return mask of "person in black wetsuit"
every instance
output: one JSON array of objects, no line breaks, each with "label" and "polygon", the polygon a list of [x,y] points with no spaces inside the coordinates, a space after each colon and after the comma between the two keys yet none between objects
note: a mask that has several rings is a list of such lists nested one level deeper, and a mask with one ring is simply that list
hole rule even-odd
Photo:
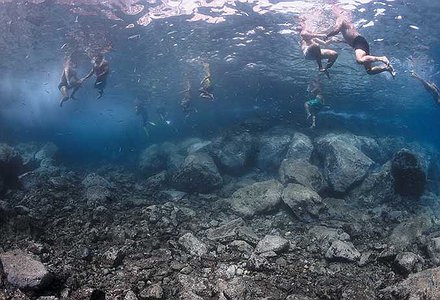
[{"label": "person in black wetsuit", "polygon": [[83,82],[89,78],[94,74],[96,75],[96,80],[94,86],[98,90],[98,94],[97,99],[99,99],[103,96],[104,90],[106,86],[107,78],[110,72],[109,65],[108,61],[104,59],[103,55],[100,53],[96,55],[95,55],[92,60],[93,66],[89,73],[82,80],[81,78],[81,83]]},{"label": "person in black wetsuit", "polygon": [[142,101],[138,99],[136,99],[135,102],[135,108],[136,114],[140,116],[141,120],[141,125],[147,137],[149,136],[149,129],[150,125],[152,126],[156,125],[154,123],[149,121],[149,118],[148,111],[145,105],[145,101]]},{"label": "person in black wetsuit", "polygon": [[[366,39],[362,36],[359,33],[350,19],[349,14],[337,8],[334,8],[334,12],[337,18],[335,24],[331,30],[326,34],[326,38],[332,37],[341,32],[346,42],[355,50],[356,62],[364,66],[368,74],[372,75],[384,72],[389,72],[394,78],[396,74],[389,60],[386,56],[375,56],[371,55],[369,45]],[[372,65],[376,62],[380,62],[384,65],[376,66]]]}]

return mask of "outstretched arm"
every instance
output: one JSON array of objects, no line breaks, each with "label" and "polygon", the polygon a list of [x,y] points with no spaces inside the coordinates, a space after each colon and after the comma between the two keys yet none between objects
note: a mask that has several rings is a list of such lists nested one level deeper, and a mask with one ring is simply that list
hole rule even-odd
[{"label": "outstretched arm", "polygon": [[337,19],[335,25],[327,30],[325,31],[331,31],[326,34],[326,36],[327,38],[333,36],[334,36],[341,32],[341,31],[343,24],[343,19]]}]

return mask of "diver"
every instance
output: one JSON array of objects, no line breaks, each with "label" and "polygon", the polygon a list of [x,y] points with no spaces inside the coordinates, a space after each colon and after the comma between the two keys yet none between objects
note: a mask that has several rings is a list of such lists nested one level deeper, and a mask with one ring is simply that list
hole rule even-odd
[{"label": "diver", "polygon": [[183,97],[180,103],[180,104],[185,115],[185,119],[186,117],[187,119],[193,110],[191,108],[191,92],[190,94],[191,88],[191,84],[188,78],[185,81],[185,89],[181,92],[183,95]]},{"label": "diver", "polygon": [[312,123],[310,127],[310,129],[312,129],[316,127],[316,118],[317,114],[321,111],[325,104],[321,89],[319,85],[315,83],[316,84],[310,85],[309,84],[308,90],[311,94],[314,97],[304,103],[304,107],[306,112],[306,119],[309,120],[311,116],[312,118]]},{"label": "diver", "polygon": [[62,107],[63,103],[69,100],[71,98],[75,100],[74,95],[81,85],[82,81],[78,79],[76,71],[76,64],[72,60],[70,56],[65,61],[60,83],[59,83],[58,87],[63,97],[60,101],[59,105]]},{"label": "diver", "polygon": [[208,63],[203,63],[204,71],[204,77],[200,84],[200,86],[201,86],[199,90],[200,94],[200,97],[203,98],[213,101],[214,100],[213,89],[213,84],[211,75],[210,71],[210,67]]},{"label": "diver", "polygon": [[418,74],[413,71],[411,71],[411,76],[415,78],[421,82],[427,91],[431,93],[436,104],[440,104],[440,91],[438,87],[435,83],[427,81],[419,76]]},{"label": "diver", "polygon": [[[347,12],[343,12],[340,8],[334,8],[333,11],[336,17],[336,23],[326,35],[325,39],[336,35],[341,32],[345,40],[355,51],[356,62],[364,66],[368,74],[373,75],[388,71],[395,79],[396,73],[388,58],[385,56],[376,56],[370,55],[370,49],[367,40],[362,36],[359,33],[350,19],[350,17]],[[372,66],[376,62],[380,62],[384,64],[380,66]]]},{"label": "diver", "polygon": [[150,133],[149,128],[151,126],[155,126],[156,124],[152,122],[149,121],[148,111],[145,105],[145,101],[142,101],[136,98],[135,103],[135,113],[141,117],[141,125],[147,137],[149,137]]},{"label": "diver", "polygon": [[89,73],[82,80],[81,78],[81,83],[89,78],[94,74],[96,75],[96,80],[94,86],[94,88],[98,89],[98,94],[97,99],[99,99],[103,96],[104,90],[106,86],[107,78],[110,71],[109,66],[109,64],[107,60],[105,60],[103,54],[99,53],[94,56],[92,60],[93,66]]},{"label": "diver", "polygon": [[[301,41],[301,48],[303,52],[305,59],[310,60],[315,60],[318,65],[319,71],[325,73],[329,79],[328,69],[330,69],[336,61],[338,57],[338,53],[336,51],[329,49],[322,49],[319,45],[326,45],[336,40],[332,40],[324,41],[319,38],[325,38],[326,34],[314,33],[306,29],[305,19],[301,19],[299,24]],[[327,59],[327,63],[325,68],[322,67],[322,59]]]}]

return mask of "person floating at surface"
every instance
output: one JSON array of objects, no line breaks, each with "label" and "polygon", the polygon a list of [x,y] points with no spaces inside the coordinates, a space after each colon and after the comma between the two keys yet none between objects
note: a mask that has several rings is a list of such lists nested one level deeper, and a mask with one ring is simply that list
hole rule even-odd
[{"label": "person floating at surface", "polygon": [[211,75],[210,71],[210,67],[208,63],[204,63],[203,65],[204,69],[204,73],[205,75],[203,79],[200,84],[201,88],[199,89],[200,95],[200,97],[213,101],[214,100],[213,89],[213,84]]},{"label": "person floating at surface", "polygon": [[313,97],[313,99],[311,99],[304,103],[304,107],[306,112],[307,121],[311,116],[312,118],[312,125],[309,127],[312,129],[316,127],[316,118],[317,114],[321,111],[325,104],[324,101],[320,87],[315,85],[315,86],[310,87],[310,85],[308,90],[309,90]]},{"label": "person floating at surface", "polygon": [[97,99],[99,99],[103,96],[104,90],[109,72],[110,72],[109,65],[108,61],[104,59],[103,54],[99,53],[100,54],[95,55],[92,60],[93,66],[89,73],[82,80],[81,78],[81,83],[89,78],[94,74],[96,75],[96,80],[94,86],[94,88],[98,89],[98,94]]},{"label": "person floating at surface", "polygon": [[[59,105],[62,107],[63,103],[69,100],[71,98],[75,100],[74,95],[81,85],[81,80],[78,80],[77,74],[75,69],[76,65],[70,57],[65,61],[64,66],[63,73],[61,77],[61,81],[58,86],[58,90],[59,89],[63,97],[60,101]],[[70,91],[70,96],[69,94]]]},{"label": "person floating at surface", "polygon": [[149,136],[149,129],[150,125],[153,126],[157,125],[156,124],[152,122],[149,121],[148,111],[145,106],[145,102],[138,99],[136,99],[135,104],[135,108],[136,114],[140,116],[141,118],[141,125],[147,137]]},{"label": "person floating at surface", "polygon": [[[338,58],[338,54],[336,51],[329,49],[321,49],[320,45],[326,45],[334,41],[324,41],[319,38],[325,38],[326,34],[314,33],[306,29],[305,20],[301,20],[299,26],[300,26],[301,48],[303,52],[305,59],[310,60],[314,60],[317,62],[318,66],[320,72],[323,72],[329,77],[328,69],[330,69]],[[327,64],[325,68],[322,67],[322,59],[327,59]]]},{"label": "person floating at surface", "polygon": [[[334,8],[333,10],[336,17],[337,18],[335,24],[331,30],[326,34],[326,38],[332,37],[341,32],[346,42],[355,50],[356,62],[364,66],[368,74],[372,75],[384,72],[389,72],[395,79],[396,73],[388,58],[385,56],[376,56],[370,55],[370,49],[367,40],[362,36],[359,33],[352,22],[350,17],[347,12],[342,12],[342,10]],[[376,62],[380,62],[384,64],[380,66],[372,66]]]},{"label": "person floating at surface", "polygon": [[419,76],[418,74],[413,71],[411,71],[411,76],[415,78],[421,82],[427,91],[431,93],[436,104],[440,104],[440,91],[438,87],[435,83],[427,81]]}]

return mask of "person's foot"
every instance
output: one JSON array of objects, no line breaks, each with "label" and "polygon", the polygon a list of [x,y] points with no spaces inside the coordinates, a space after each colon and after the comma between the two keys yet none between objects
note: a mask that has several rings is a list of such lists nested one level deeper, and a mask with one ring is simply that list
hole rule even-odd
[{"label": "person's foot", "polygon": [[306,120],[308,120],[312,115],[309,113],[307,113]]},{"label": "person's foot", "polygon": [[324,68],[319,70],[320,72],[325,74],[326,75],[328,79],[330,79],[330,75],[329,74],[328,69]]},{"label": "person's foot", "polygon": [[61,108],[62,107],[64,102],[65,102],[70,98],[68,97],[63,97],[60,102],[59,104]]},{"label": "person's foot", "polygon": [[386,65],[389,67],[390,66],[390,62],[388,58],[384,56],[384,57],[381,58],[381,61]]},{"label": "person's foot", "polygon": [[392,76],[394,80],[396,76],[396,72],[391,64],[388,64],[388,71]]},{"label": "person's foot", "polygon": [[99,92],[97,98],[96,97],[97,100],[101,98],[102,98],[103,94],[103,92]]}]

